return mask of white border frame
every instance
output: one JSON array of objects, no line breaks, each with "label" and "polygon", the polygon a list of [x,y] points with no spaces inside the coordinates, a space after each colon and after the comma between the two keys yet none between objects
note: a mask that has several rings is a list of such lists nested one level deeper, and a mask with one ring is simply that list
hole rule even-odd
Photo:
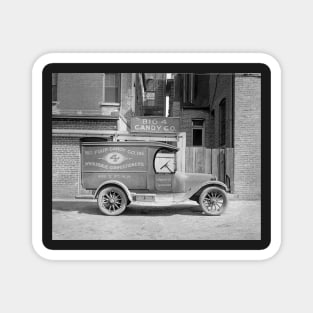
[{"label": "white border frame", "polygon": [[[262,260],[270,258],[278,252],[281,242],[281,71],[279,63],[272,56],[261,53],[154,53],[52,53],[41,56],[34,64],[32,72],[32,243],[35,250],[41,257],[51,260],[169,260],[173,261],[180,260]],[[46,65],[52,63],[264,63],[271,69],[271,166],[272,170],[271,175],[271,243],[265,250],[177,250],[135,250],[129,251],[115,250],[49,250],[42,244],[42,71]]]}]

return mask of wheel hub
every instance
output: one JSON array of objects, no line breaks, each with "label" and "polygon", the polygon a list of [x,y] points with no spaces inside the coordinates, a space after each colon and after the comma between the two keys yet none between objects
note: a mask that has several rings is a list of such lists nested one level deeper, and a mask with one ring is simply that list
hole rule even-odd
[{"label": "wheel hub", "polygon": [[125,210],[126,205],[125,204],[125,196],[123,199],[123,193],[116,190],[114,190],[118,188],[107,188],[102,191],[98,198],[98,204],[100,209],[104,214],[109,215],[119,215],[121,210],[121,213],[124,209]]},{"label": "wheel hub", "polygon": [[223,205],[223,200],[222,196],[216,193],[208,193],[204,199],[204,203],[206,206],[208,210],[213,211],[220,211]]}]

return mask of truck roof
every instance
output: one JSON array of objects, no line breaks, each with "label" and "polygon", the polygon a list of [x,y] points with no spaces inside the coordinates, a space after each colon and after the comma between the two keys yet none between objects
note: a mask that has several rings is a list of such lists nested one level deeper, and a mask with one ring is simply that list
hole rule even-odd
[{"label": "truck roof", "polygon": [[94,141],[96,142],[83,142],[82,145],[87,146],[127,146],[154,147],[165,148],[170,150],[177,151],[179,150],[179,148],[172,145],[161,142],[147,141],[119,141],[113,142],[115,141],[103,142],[98,142]]}]

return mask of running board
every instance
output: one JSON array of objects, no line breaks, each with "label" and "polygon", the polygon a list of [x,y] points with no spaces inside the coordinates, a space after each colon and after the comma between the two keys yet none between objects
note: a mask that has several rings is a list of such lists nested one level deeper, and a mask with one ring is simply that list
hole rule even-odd
[{"label": "running board", "polygon": [[133,202],[154,202],[158,204],[162,204],[177,203],[182,202],[187,200],[189,200],[185,198],[185,193],[167,194],[163,193],[159,194],[153,194],[133,193],[132,196]]},{"label": "running board", "polygon": [[153,194],[136,194],[133,196],[133,200],[135,201],[144,202],[155,202],[155,196],[157,195]]}]

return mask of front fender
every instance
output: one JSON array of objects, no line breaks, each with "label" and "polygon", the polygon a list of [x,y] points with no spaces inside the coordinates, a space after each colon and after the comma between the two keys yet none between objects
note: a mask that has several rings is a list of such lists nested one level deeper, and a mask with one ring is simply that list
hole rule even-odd
[{"label": "front fender", "polygon": [[129,190],[125,184],[119,181],[115,180],[109,180],[104,182],[97,188],[97,189],[94,197],[97,198],[98,194],[102,188],[106,187],[107,186],[116,186],[122,189],[125,193],[130,203],[132,200],[132,196]]},{"label": "front fender", "polygon": [[219,187],[225,191],[227,192],[229,191],[227,185],[222,182],[218,181],[212,181],[208,182],[205,182],[199,185],[192,187],[186,194],[184,198],[187,200],[197,196],[202,192],[202,190],[208,187],[212,187],[214,186]]}]

